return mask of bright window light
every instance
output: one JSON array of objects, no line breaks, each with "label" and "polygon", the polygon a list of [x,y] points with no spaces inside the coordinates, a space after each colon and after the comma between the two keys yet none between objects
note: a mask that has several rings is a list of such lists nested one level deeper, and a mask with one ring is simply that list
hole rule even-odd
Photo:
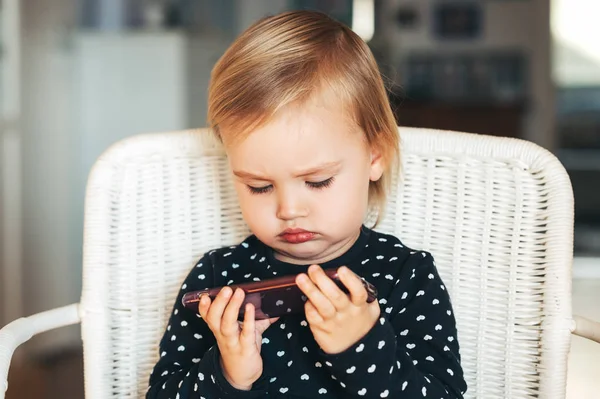
[{"label": "bright window light", "polygon": [[600,1],[580,0],[552,0],[552,32],[554,44],[554,78],[560,86],[581,86],[600,85],[600,25],[597,20],[600,13]]}]

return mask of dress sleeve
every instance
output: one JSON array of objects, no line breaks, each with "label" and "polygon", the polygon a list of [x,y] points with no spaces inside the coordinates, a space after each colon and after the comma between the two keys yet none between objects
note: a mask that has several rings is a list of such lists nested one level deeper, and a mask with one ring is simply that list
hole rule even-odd
[{"label": "dress sleeve", "polygon": [[220,355],[214,336],[205,321],[195,312],[184,307],[181,302],[183,295],[187,292],[208,288],[212,286],[213,278],[213,267],[211,257],[206,254],[195,266],[187,277],[176,299],[168,325],[159,345],[160,357],[151,374],[146,398],[202,398],[207,399],[228,398],[251,399],[264,397],[266,390],[266,380],[262,377],[255,383],[250,391],[239,390],[230,385],[224,376],[220,366]]},{"label": "dress sleeve", "polygon": [[455,319],[448,292],[437,272],[432,256],[426,252],[415,252],[399,265],[402,269],[389,297],[380,299],[382,314],[380,319],[365,337],[347,350],[337,355],[322,354],[332,376],[351,397],[380,398],[438,398],[451,399],[462,398],[467,388],[461,366]]}]

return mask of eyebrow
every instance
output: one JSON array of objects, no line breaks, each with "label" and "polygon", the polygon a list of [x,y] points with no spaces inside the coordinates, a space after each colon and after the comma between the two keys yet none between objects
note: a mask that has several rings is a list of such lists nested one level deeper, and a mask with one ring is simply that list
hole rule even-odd
[{"label": "eyebrow", "polygon": [[[340,160],[335,162],[328,162],[314,166],[296,173],[294,177],[304,177],[308,176],[322,172],[333,170],[341,165]],[[260,175],[244,171],[233,171],[233,174],[238,177],[248,179],[269,181],[270,179]]]}]

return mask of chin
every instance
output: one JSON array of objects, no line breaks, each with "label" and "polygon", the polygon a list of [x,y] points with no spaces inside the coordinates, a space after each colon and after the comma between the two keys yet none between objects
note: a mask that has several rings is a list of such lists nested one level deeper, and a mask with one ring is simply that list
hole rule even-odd
[{"label": "chin", "polygon": [[286,257],[294,259],[301,263],[311,263],[311,260],[316,259],[322,257],[323,249],[311,242],[299,244],[291,244],[277,245],[272,247],[275,251],[281,254]]}]

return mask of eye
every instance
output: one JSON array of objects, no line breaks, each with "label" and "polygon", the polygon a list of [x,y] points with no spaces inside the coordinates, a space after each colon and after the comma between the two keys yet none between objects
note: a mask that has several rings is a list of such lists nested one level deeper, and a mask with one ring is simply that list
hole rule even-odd
[{"label": "eye", "polygon": [[315,189],[322,189],[328,187],[333,183],[335,177],[331,177],[327,179],[322,181],[317,182],[313,182],[307,181],[306,184],[309,187]]},{"label": "eye", "polygon": [[253,194],[263,194],[268,192],[272,189],[272,185],[269,185],[261,187],[256,187],[248,185],[247,186],[248,190]]}]

